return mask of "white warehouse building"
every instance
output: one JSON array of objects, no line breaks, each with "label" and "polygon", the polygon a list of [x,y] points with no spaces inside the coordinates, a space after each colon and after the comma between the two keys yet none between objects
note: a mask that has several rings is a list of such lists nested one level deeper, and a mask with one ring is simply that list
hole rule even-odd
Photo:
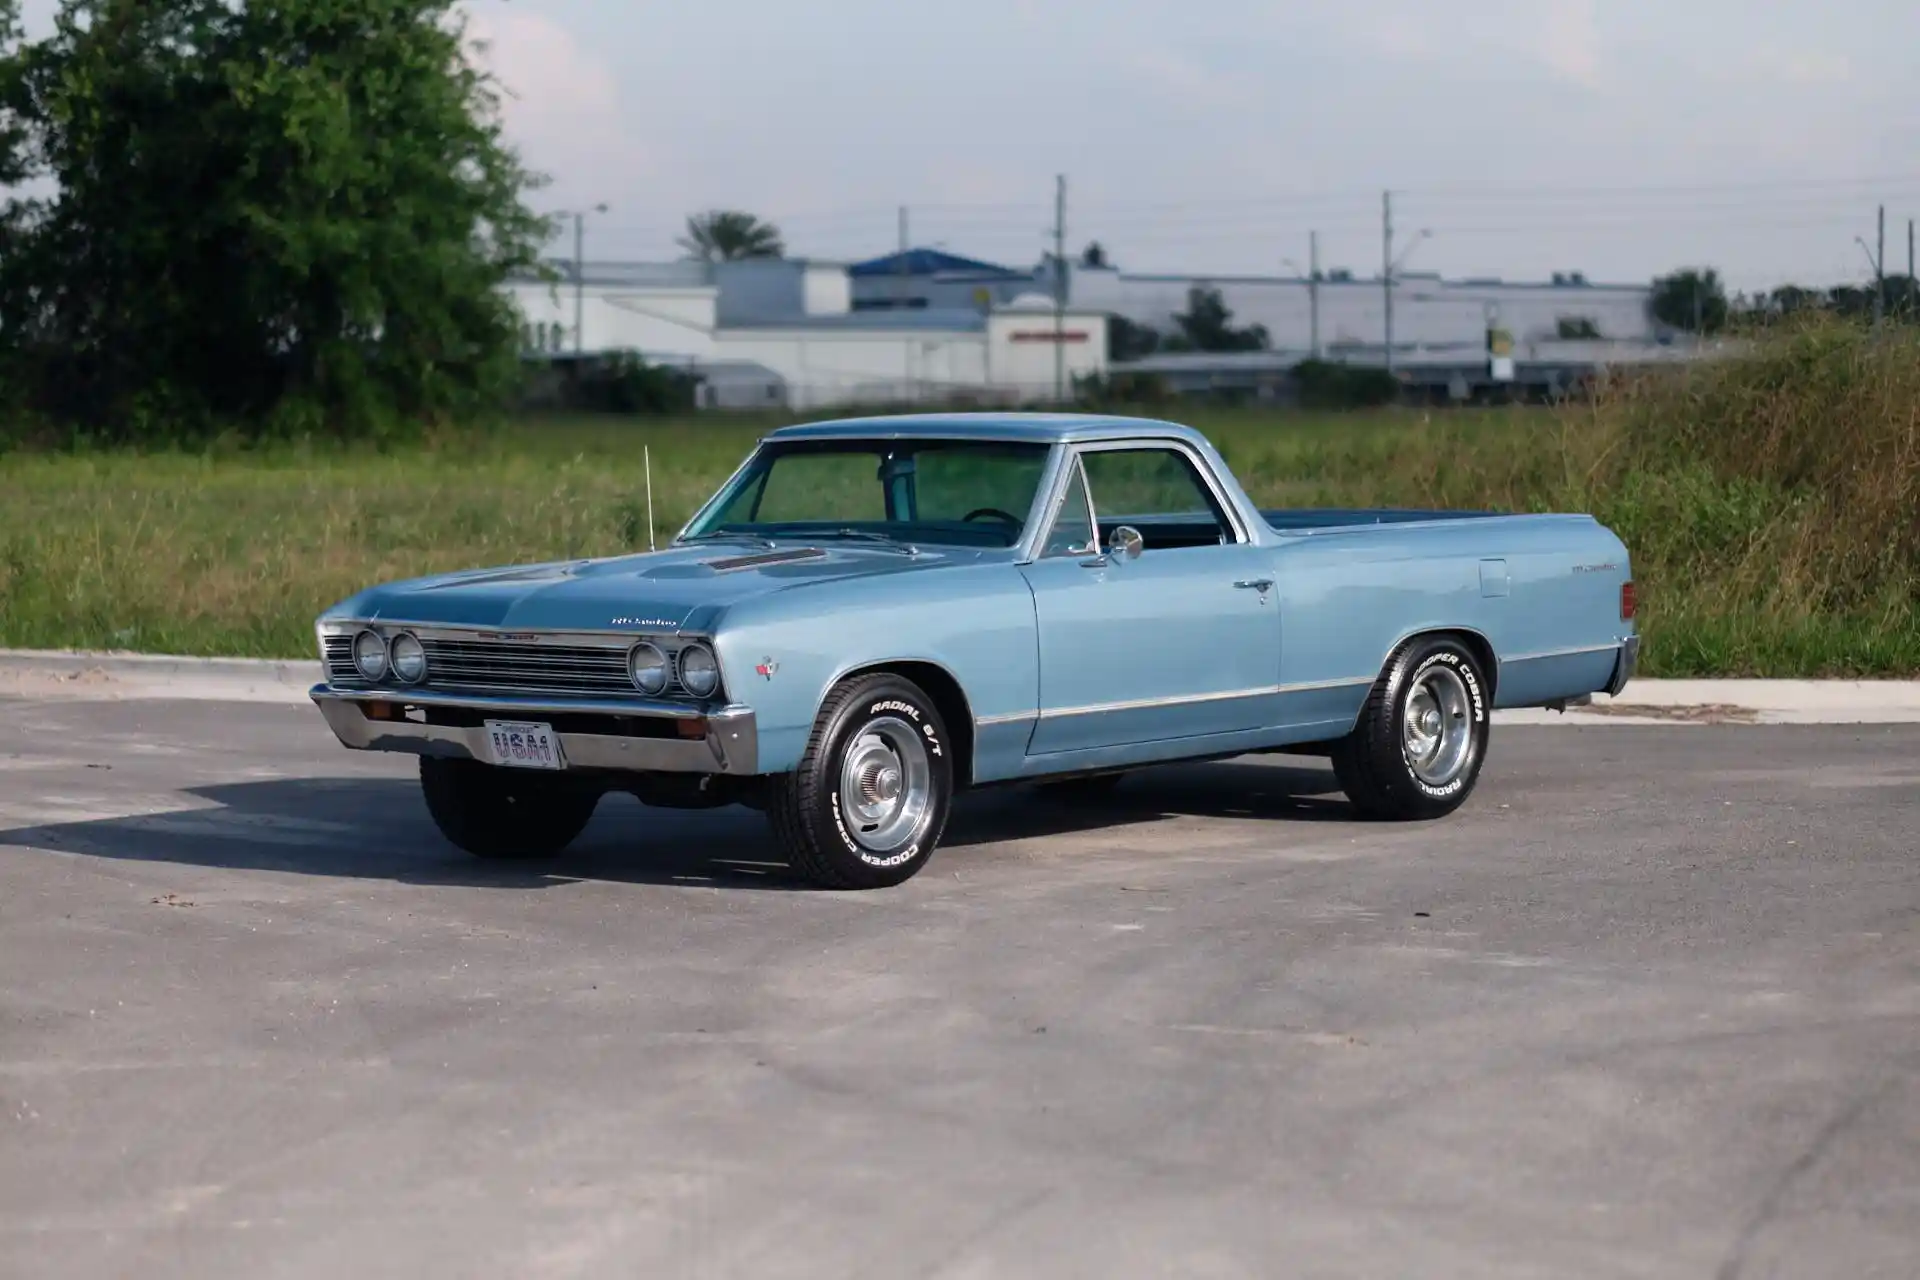
[{"label": "white warehouse building", "polygon": [[1106,372],[1107,336],[1104,314],[1074,307],[1056,318],[1052,300],[1029,289],[987,302],[893,311],[856,309],[847,265],[794,258],[722,263],[587,264],[580,282],[517,281],[507,286],[522,316],[526,348],[554,354],[636,351],[650,362],[686,368],[702,376],[702,403],[711,407],[818,408],[861,403],[962,402],[1009,404],[1052,399],[1058,370],[1070,394],[1073,378]]},{"label": "white warehouse building", "polygon": [[[1264,325],[1273,351],[1305,356],[1318,347],[1329,356],[1383,349],[1386,325],[1386,294],[1381,280],[1355,276],[1311,281],[1300,276],[1147,274],[1069,262],[1067,295],[1072,306],[1114,315],[1165,333],[1174,329],[1173,315],[1187,310],[1190,289],[1217,289],[1237,326]],[[1511,334],[1517,343],[1536,344],[1562,341],[1563,323],[1593,340],[1649,344],[1659,336],[1649,312],[1650,285],[1589,283],[1580,273],[1565,273],[1549,282],[1512,282],[1496,279],[1446,280],[1436,273],[1401,271],[1393,288],[1395,349],[1446,348],[1482,341],[1490,321]],[[1049,265],[1019,270],[931,250],[913,250],[853,266],[853,306],[857,309],[898,310],[935,309],[1004,298],[1035,289],[1051,292],[1053,271]]]}]

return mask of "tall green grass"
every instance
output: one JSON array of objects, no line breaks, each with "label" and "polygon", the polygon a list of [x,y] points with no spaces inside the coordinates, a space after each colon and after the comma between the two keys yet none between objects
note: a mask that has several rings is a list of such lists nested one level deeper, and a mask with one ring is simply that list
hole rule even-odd
[{"label": "tall green grass", "polygon": [[[1213,438],[1260,506],[1389,505],[1592,511],[1628,542],[1641,592],[1647,675],[1909,675],[1920,672],[1920,342],[1908,332],[1875,339],[1859,329],[1818,325],[1774,337],[1748,357],[1609,386],[1591,401],[1553,410],[1389,411],[1351,415],[1174,411]],[[17,453],[0,456],[0,646],[122,648],[183,653],[306,656],[317,611],[371,582],[471,566],[644,550],[648,537],[642,456],[651,453],[657,536],[666,538],[724,478],[773,419],[702,418],[668,422],[556,419],[450,434],[398,450],[278,447],[255,451]]]}]

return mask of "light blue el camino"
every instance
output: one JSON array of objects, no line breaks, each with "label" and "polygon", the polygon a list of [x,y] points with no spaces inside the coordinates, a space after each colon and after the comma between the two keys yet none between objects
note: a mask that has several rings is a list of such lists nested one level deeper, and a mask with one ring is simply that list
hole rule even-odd
[{"label": "light blue el camino", "polygon": [[931,858],[959,790],[1032,780],[1092,791],[1130,768],[1272,751],[1328,755],[1354,808],[1366,816],[1420,820],[1452,812],[1472,791],[1487,753],[1491,709],[1576,704],[1628,681],[1639,653],[1628,549],[1592,517],[1419,511],[1258,511],[1204,436],[1176,423],[1099,416],[958,414],[881,417],[793,426],[770,433],[670,544],[657,552],[459,573],[374,587],[332,607],[316,623],[326,678],[311,695],[346,747],[418,754],[426,807],[452,843],[483,857],[554,855],[579,835],[603,793],[626,790],[652,805],[760,807],[797,872],[824,885],[865,889],[903,882]]}]

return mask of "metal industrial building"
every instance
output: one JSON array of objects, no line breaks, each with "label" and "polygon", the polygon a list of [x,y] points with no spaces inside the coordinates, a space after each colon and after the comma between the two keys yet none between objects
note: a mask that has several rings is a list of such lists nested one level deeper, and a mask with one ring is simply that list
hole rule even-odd
[{"label": "metal industrial building", "polygon": [[703,373],[703,403],[722,408],[764,403],[794,408],[917,402],[1004,404],[1047,400],[1076,377],[1110,371],[1108,316],[1170,333],[1193,288],[1218,289],[1237,326],[1264,325],[1270,349],[1245,353],[1163,353],[1111,367],[1156,375],[1173,391],[1286,397],[1291,366],[1312,354],[1356,364],[1391,364],[1411,391],[1462,397],[1485,389],[1489,329],[1511,336],[1514,388],[1553,392],[1602,367],[1683,358],[1689,350],[1651,320],[1648,285],[1592,284],[1573,273],[1542,283],[1445,279],[1434,273],[1400,272],[1392,287],[1393,347],[1386,349],[1387,293],[1379,279],[1141,274],[1069,262],[1056,343],[1053,264],[1019,269],[921,247],[852,264],[805,259],[588,265],[577,290],[566,262],[558,286],[525,280],[509,286],[524,317],[530,352],[626,350]]},{"label": "metal industrial building", "polygon": [[[1386,293],[1380,279],[1250,275],[1142,274],[1069,262],[1066,295],[1072,307],[1115,315],[1163,332],[1174,329],[1173,315],[1185,311],[1192,288],[1218,289],[1237,326],[1264,325],[1274,351],[1305,356],[1316,348],[1336,359],[1343,351],[1380,350],[1386,329]],[[1648,311],[1649,285],[1591,284],[1575,272],[1543,284],[1484,279],[1445,280],[1437,274],[1405,271],[1396,274],[1393,323],[1396,352],[1482,341],[1491,321],[1520,343],[1559,341],[1564,324],[1607,343],[1654,342],[1658,336]],[[931,250],[920,249],[855,264],[849,271],[854,309],[935,309],[983,304],[1035,290],[1052,293],[1054,271],[1049,263],[1022,271]]]},{"label": "metal industrial building", "polygon": [[[1104,373],[1108,362],[1105,314],[1072,307],[1056,317],[1054,301],[1027,288],[987,302],[900,310],[856,309],[852,304],[854,276],[846,264],[800,259],[768,259],[721,263],[586,264],[580,282],[515,281],[507,287],[523,318],[524,345],[532,353],[635,351],[651,362],[727,374],[707,380],[702,402],[713,407],[739,407],[762,396],[787,408],[918,402],[1005,404],[1047,400],[1077,377]],[[555,264],[570,277],[570,264]]]}]

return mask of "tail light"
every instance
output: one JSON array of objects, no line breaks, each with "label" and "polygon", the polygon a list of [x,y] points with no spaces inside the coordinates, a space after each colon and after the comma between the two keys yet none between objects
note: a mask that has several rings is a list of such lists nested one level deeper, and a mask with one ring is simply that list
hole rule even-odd
[{"label": "tail light", "polygon": [[1636,615],[1637,607],[1637,599],[1635,585],[1631,580],[1622,584],[1620,591],[1620,601],[1619,608],[1621,621],[1633,621]]}]

